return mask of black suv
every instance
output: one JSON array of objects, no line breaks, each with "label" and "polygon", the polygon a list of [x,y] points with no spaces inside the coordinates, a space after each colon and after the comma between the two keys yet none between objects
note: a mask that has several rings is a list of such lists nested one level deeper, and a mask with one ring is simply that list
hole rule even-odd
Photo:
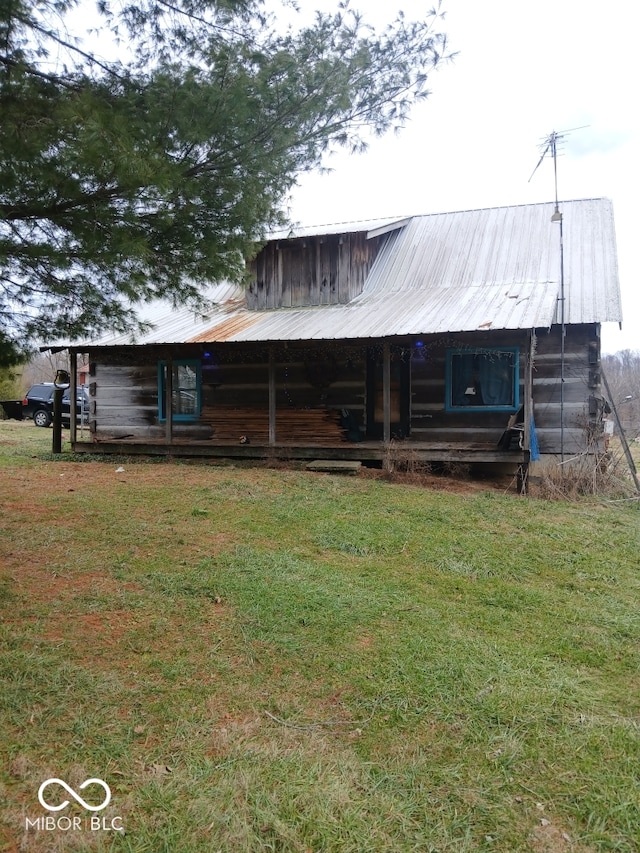
[{"label": "black suv", "polygon": [[[55,387],[54,383],[43,383],[34,385],[30,388],[22,402],[22,412],[23,418],[32,418],[36,426],[47,427],[53,422],[53,399]],[[76,421],[87,424],[89,411],[89,396],[85,388],[78,388],[76,400]],[[61,417],[62,423],[68,426],[70,422],[70,389],[66,388],[62,396]]]}]

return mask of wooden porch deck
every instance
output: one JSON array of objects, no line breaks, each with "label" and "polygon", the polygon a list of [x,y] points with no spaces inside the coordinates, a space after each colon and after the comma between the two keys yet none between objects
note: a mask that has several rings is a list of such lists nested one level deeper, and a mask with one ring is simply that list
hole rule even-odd
[{"label": "wooden porch deck", "polygon": [[119,440],[99,441],[75,441],[72,446],[74,452],[116,454],[250,459],[275,458],[292,460],[333,459],[352,460],[366,462],[381,462],[395,457],[398,461],[408,458],[421,462],[499,463],[519,464],[526,461],[526,453],[522,449],[502,450],[494,444],[476,442],[459,444],[403,441],[386,445],[380,441],[303,443],[279,442],[272,445],[204,440],[200,441],[175,438],[171,443],[128,437]]}]

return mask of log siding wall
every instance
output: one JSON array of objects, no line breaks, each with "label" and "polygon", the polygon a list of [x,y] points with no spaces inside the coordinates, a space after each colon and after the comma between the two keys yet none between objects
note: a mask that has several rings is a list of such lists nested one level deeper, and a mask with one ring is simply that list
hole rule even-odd
[{"label": "log siding wall", "polygon": [[[90,354],[91,428],[94,442],[139,441],[161,444],[166,441],[166,427],[158,418],[158,361],[199,358],[202,372],[201,416],[197,423],[173,423],[173,439],[176,443],[209,442],[235,445],[244,440],[256,445],[269,444],[269,345],[220,344],[208,346],[187,344],[171,348],[156,346],[93,350]],[[362,438],[366,436],[367,352],[382,345],[382,341],[353,342],[337,341],[324,344],[272,345],[276,399],[276,442],[334,446],[349,443],[342,419],[346,409]],[[446,353],[448,348],[520,347],[520,401],[524,399],[526,356],[529,346],[529,331],[514,331],[470,333],[422,339],[420,348],[414,340],[395,341],[397,357],[410,358],[409,435],[404,438],[409,444],[446,448],[496,447],[509,419],[508,412],[445,411],[446,377]],[[581,452],[585,445],[585,426],[596,417],[589,400],[600,397],[599,352],[599,327],[593,325],[568,327],[565,340],[564,427],[565,453]],[[541,453],[560,453],[560,328],[537,331],[532,383],[535,424]]]},{"label": "log siding wall", "polygon": [[518,383],[520,387],[519,398],[523,401],[524,391],[524,357],[528,344],[528,333],[520,331],[513,332],[477,333],[452,335],[438,339],[424,338],[424,346],[412,349],[411,378],[411,440],[417,442],[433,442],[443,445],[475,445],[496,448],[511,414],[503,411],[446,411],[446,356],[449,349],[476,349],[499,347],[518,347],[520,351]]},{"label": "log siding wall", "polygon": [[[598,414],[590,410],[590,400],[596,401],[602,398],[600,371],[600,334],[598,324],[567,326],[565,339],[564,396],[564,452],[570,454],[585,452],[587,448],[587,430],[594,427]],[[534,415],[541,453],[561,453],[561,328],[555,325],[550,332],[539,332],[537,336],[533,380]]]}]

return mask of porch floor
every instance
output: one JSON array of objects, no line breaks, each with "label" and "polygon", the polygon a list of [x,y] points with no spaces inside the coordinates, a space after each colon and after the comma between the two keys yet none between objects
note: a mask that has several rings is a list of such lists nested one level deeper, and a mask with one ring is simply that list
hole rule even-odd
[{"label": "porch floor", "polygon": [[390,457],[399,460],[409,457],[415,460],[424,462],[507,463],[518,464],[526,460],[526,452],[520,449],[502,450],[490,443],[470,443],[392,442],[386,446],[383,442],[377,441],[322,443],[277,443],[273,445],[227,443],[208,440],[175,439],[170,443],[136,438],[124,437],[118,440],[100,441],[76,440],[72,446],[74,452],[115,454],[234,458],[242,459],[277,458],[294,460],[333,459],[380,462]]}]

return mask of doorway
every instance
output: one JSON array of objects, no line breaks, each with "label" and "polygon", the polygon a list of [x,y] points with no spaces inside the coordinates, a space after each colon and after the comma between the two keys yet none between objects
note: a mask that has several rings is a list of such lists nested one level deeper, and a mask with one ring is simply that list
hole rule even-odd
[{"label": "doorway", "polygon": [[[390,346],[390,417],[391,437],[398,439],[407,438],[410,430],[409,403],[410,399],[410,352],[408,348],[399,346]],[[384,436],[384,395],[383,376],[384,370],[383,345],[378,345],[367,348],[366,425],[366,438],[374,440],[382,440]]]}]

